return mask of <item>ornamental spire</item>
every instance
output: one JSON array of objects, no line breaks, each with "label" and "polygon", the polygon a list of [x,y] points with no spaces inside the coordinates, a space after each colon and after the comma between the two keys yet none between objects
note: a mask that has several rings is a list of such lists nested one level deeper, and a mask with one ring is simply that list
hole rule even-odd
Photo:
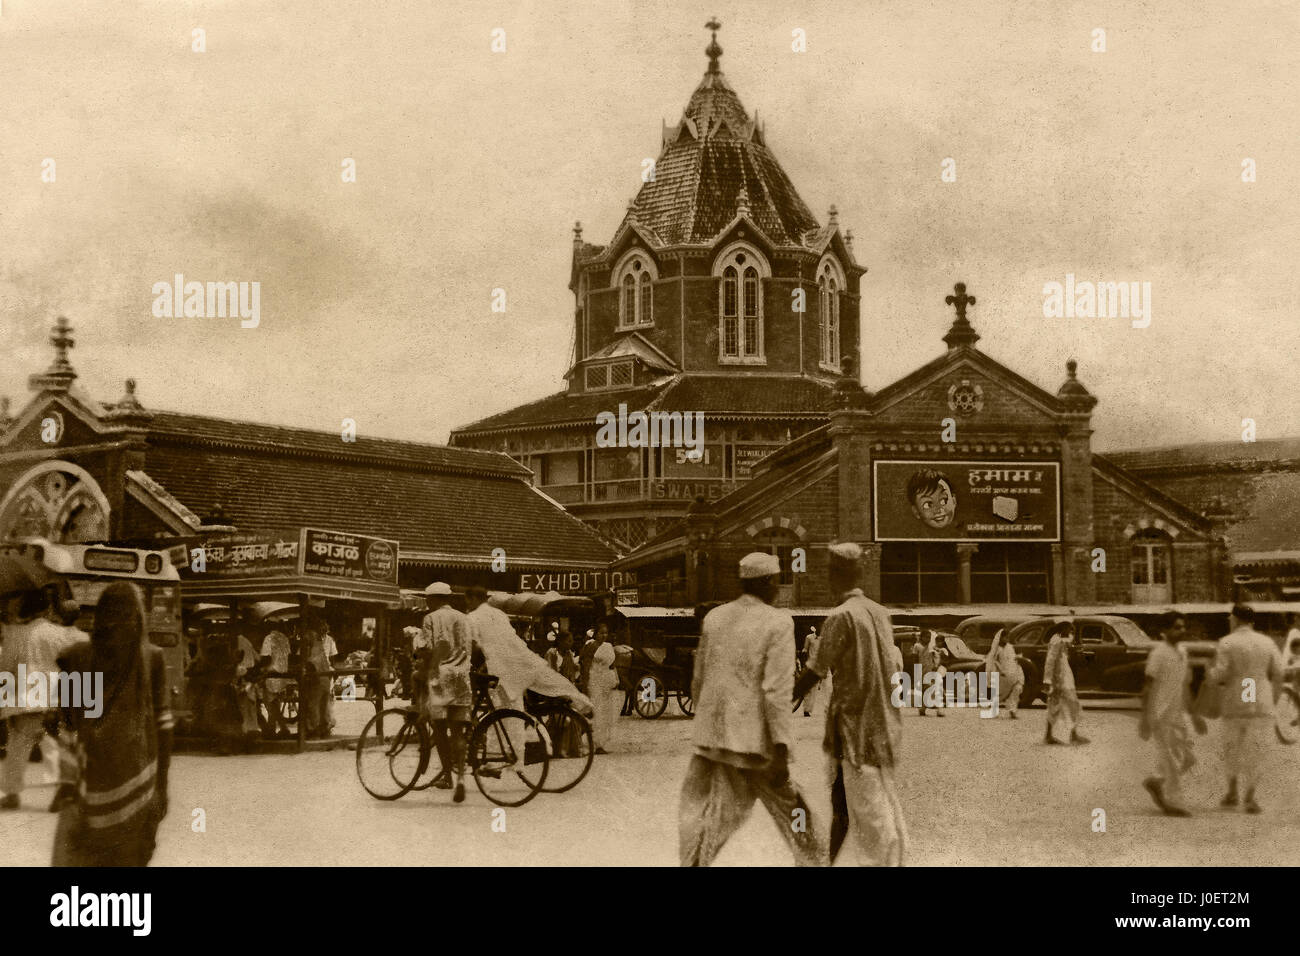
[{"label": "ornamental spire", "polygon": [[67,391],[73,381],[78,377],[68,359],[68,351],[76,345],[71,334],[73,330],[64,316],[59,316],[51,329],[50,342],[55,347],[55,360],[43,374],[29,376],[29,388],[34,391],[50,390],[57,391]]},{"label": "ornamental spire", "polygon": [[976,297],[966,295],[966,287],[964,283],[955,283],[954,288],[954,295],[948,295],[945,300],[946,304],[954,306],[957,316],[951,328],[943,339],[950,349],[962,347],[973,347],[980,337],[966,318],[966,309],[976,303]]},{"label": "ornamental spire", "polygon": [[717,41],[717,32],[722,25],[715,16],[704,26],[712,32],[712,39],[705,52],[709,57],[709,64],[707,72],[712,75],[720,73],[718,61],[723,52]]}]

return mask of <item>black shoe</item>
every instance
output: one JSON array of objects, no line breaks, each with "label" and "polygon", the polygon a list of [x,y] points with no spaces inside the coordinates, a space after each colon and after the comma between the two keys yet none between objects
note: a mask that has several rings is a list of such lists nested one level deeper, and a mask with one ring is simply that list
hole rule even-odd
[{"label": "black shoe", "polygon": [[9,794],[0,799],[0,811],[20,810],[20,796],[17,794]]},{"label": "black shoe", "polygon": [[1220,806],[1226,808],[1232,808],[1238,806],[1238,796],[1235,790],[1230,792],[1220,801]]},{"label": "black shoe", "polygon": [[1248,798],[1244,804],[1244,812],[1251,814],[1258,814],[1262,812],[1261,807],[1257,804],[1253,798]]},{"label": "black shoe", "polygon": [[1056,740],[1053,736],[1049,735],[1045,737],[1044,742],[1045,745],[1063,745],[1061,741]]},{"label": "black shoe", "polygon": [[460,803],[464,801],[465,797],[465,787],[463,781],[459,780],[455,783],[455,788],[453,794],[453,802]]},{"label": "black shoe", "polygon": [[1072,733],[1070,743],[1077,745],[1082,745],[1090,743],[1090,740],[1076,733]]}]

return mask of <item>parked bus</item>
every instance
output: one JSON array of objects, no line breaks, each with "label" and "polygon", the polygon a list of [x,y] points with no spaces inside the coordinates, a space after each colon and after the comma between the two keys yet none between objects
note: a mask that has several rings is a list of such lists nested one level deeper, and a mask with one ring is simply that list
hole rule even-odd
[{"label": "parked bus", "polygon": [[188,711],[183,692],[186,661],[182,629],[181,602],[179,577],[166,552],[91,544],[55,544],[43,539],[33,538],[0,544],[0,553],[20,554],[42,566],[64,585],[83,610],[77,626],[89,634],[93,626],[95,607],[104,588],[113,581],[128,580],[140,587],[144,601],[146,630],[149,641],[163,651],[174,710],[181,714]]}]

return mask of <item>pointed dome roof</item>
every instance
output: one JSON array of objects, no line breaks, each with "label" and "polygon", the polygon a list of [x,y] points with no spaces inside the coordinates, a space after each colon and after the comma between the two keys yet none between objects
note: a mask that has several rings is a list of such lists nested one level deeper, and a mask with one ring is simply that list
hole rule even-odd
[{"label": "pointed dome roof", "polygon": [[707,51],[710,57],[709,69],[691,97],[676,127],[665,130],[663,149],[655,167],[655,181],[644,182],[626,216],[666,244],[709,243],[736,218],[739,202],[747,203],[750,220],[777,245],[810,245],[821,227],[765,143],[761,125],[749,115],[717,66],[722,52],[715,35]]}]

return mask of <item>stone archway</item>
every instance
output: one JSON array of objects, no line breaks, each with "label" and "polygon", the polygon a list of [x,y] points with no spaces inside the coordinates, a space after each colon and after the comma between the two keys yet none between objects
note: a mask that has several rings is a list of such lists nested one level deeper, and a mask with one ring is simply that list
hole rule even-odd
[{"label": "stone archway", "polygon": [[56,460],[41,463],[22,474],[0,500],[0,541],[28,537],[42,537],[54,542],[102,541],[110,537],[110,505],[102,490],[93,477],[81,467],[69,462]]}]

